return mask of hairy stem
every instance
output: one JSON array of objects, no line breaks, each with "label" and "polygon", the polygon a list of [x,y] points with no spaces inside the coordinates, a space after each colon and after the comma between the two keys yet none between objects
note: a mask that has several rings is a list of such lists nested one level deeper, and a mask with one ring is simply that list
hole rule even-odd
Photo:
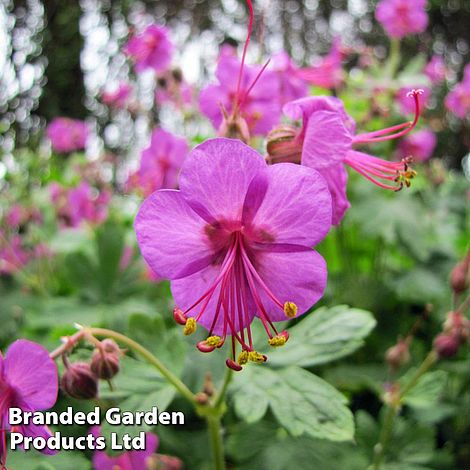
[{"label": "hairy stem", "polygon": [[211,414],[206,417],[206,419],[208,426],[209,434],[211,445],[213,462],[214,466],[214,470],[225,470],[225,463],[224,454],[222,433],[221,424],[221,419],[220,415],[216,414]]}]

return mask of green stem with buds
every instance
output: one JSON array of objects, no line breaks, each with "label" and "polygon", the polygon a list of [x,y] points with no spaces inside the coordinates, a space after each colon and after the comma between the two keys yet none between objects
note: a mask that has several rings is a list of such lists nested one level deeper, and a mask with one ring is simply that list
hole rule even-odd
[{"label": "green stem with buds", "polygon": [[174,374],[156,357],[152,353],[135,341],[120,333],[111,330],[100,328],[86,328],[85,331],[93,336],[99,336],[113,339],[124,344],[142,356],[149,364],[153,365],[170,384],[174,386],[181,395],[194,405],[196,405],[195,396],[181,380]]},{"label": "green stem with buds", "polygon": [[55,359],[64,353],[82,339],[87,339],[91,340],[95,337],[103,337],[113,339],[129,348],[144,358],[150,364],[155,367],[168,382],[175,387],[177,391],[193,405],[197,413],[207,421],[208,429],[212,452],[214,470],[225,470],[224,448],[223,443],[221,418],[224,414],[226,409],[224,400],[228,387],[233,375],[233,371],[229,369],[227,371],[220,389],[216,394],[212,402],[203,405],[197,402],[196,397],[182,381],[175,375],[156,357],[144,347],[135,341],[120,333],[108,329],[91,327],[89,328],[83,328],[71,338],[69,342],[58,348],[50,354],[51,358]]},{"label": "green stem with buds", "polygon": [[434,364],[437,361],[438,357],[435,351],[431,351],[426,357],[410,379],[393,397],[387,405],[386,413],[383,422],[378,442],[374,447],[374,452],[372,464],[368,468],[367,470],[380,470],[388,443],[392,434],[395,420],[401,408],[401,403],[403,399],[417,384],[419,380]]}]

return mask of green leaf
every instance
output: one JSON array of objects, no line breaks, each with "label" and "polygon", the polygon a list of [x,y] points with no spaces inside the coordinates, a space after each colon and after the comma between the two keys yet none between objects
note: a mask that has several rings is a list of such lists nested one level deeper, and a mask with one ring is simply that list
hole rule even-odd
[{"label": "green leaf", "polygon": [[289,329],[290,339],[286,345],[273,351],[269,355],[270,364],[277,365],[286,365],[293,364],[305,367],[322,364],[341,358],[352,353],[362,346],[365,338],[375,326],[376,322],[371,313],[363,310],[351,308],[347,306],[336,306],[329,309],[325,307],[321,308],[310,314],[303,320],[293,327]]},{"label": "green leaf", "polygon": [[[437,371],[429,372],[423,375],[415,386],[410,392],[406,394],[403,400],[404,403],[412,407],[419,408],[434,408],[439,401],[443,393],[447,380],[447,372],[438,369]],[[403,379],[403,383],[406,383],[407,379],[413,371],[409,371]]]},{"label": "green leaf", "polygon": [[346,398],[325,381],[313,374],[303,369],[296,367],[290,367],[278,370],[272,370],[265,366],[253,365],[249,364],[242,373],[237,375],[232,388],[236,414],[247,422],[255,422],[262,418],[269,407],[279,423],[283,427],[293,436],[310,435],[308,436],[335,441],[347,441],[353,439],[354,427],[352,414],[346,405]]}]

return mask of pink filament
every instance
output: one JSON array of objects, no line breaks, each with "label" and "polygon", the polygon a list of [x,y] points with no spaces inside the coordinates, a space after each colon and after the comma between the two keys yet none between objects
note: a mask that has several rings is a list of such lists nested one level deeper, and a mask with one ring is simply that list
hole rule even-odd
[{"label": "pink filament", "polygon": [[[263,290],[270,299],[283,311],[283,305],[272,292],[257,272],[245,248],[243,236],[240,232],[233,232],[232,240],[221,266],[220,272],[205,293],[184,312],[185,317],[192,310],[201,304],[200,310],[195,316],[196,322],[205,314],[207,307],[218,286],[220,286],[215,312],[209,330],[210,337],[220,316],[223,315],[224,323],[220,346],[225,342],[227,334],[232,335],[232,349],[235,349],[235,340],[241,345],[243,350],[252,351],[253,347],[252,335],[249,323],[248,299],[250,295],[256,306],[261,321],[269,337],[273,337],[272,330],[276,336],[278,333],[258,293],[259,289]],[[237,333],[236,320],[238,320],[240,331]],[[246,324],[246,337],[243,325]]]},{"label": "pink filament", "polygon": [[[400,138],[410,132],[416,125],[419,119],[420,113],[419,95],[423,93],[422,89],[414,90],[409,92],[407,96],[413,97],[415,104],[415,113],[414,120],[394,126],[380,130],[368,133],[360,134],[354,137],[353,143],[372,143],[389,140]],[[398,130],[400,132],[393,133]]]}]

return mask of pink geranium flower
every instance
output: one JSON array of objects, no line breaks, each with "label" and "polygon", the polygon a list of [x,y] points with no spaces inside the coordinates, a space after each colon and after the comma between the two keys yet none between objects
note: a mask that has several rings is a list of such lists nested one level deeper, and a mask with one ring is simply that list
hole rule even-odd
[{"label": "pink geranium flower", "polygon": [[[135,228],[141,252],[152,269],[171,282],[171,288],[176,304],[175,319],[185,326],[185,334],[191,334],[199,323],[209,331],[208,338],[197,345],[202,352],[209,352],[223,345],[227,337],[231,335],[232,353],[226,364],[237,371],[248,361],[264,362],[267,358],[255,351],[250,326],[255,316],[260,319],[273,346],[282,345],[287,339],[287,333],[277,331],[273,323],[304,313],[323,295],[327,274],[325,261],[312,247],[323,239],[331,226],[331,198],[325,181],[316,171],[299,165],[283,164],[268,167],[261,155],[238,140],[219,138],[206,141],[191,152],[183,165],[180,176],[180,190],[159,190],[144,201],[136,217]],[[236,343],[241,344],[242,352],[236,361]]]},{"label": "pink geranium flower", "polygon": [[89,132],[88,125],[84,122],[79,120],[75,120],[63,117],[59,117],[54,119],[53,119],[46,129],[46,133],[51,142],[52,149],[56,152],[61,153],[67,153],[84,149],[88,138]]},{"label": "pink geranium flower", "polygon": [[334,39],[334,40],[329,53],[324,57],[316,61],[312,66],[301,69],[298,71],[297,75],[304,80],[313,85],[324,88],[329,89],[337,88],[342,82],[344,77],[344,73],[342,69],[343,51],[341,41],[339,37]]},{"label": "pink geranium flower", "polygon": [[[236,113],[246,122],[246,133],[253,135],[266,135],[279,121],[281,113],[281,106],[279,96],[279,83],[276,73],[269,71],[263,71],[261,66],[244,66],[240,82],[238,78],[240,70],[242,70],[242,63],[235,57],[225,54],[220,57],[216,71],[216,76],[219,83],[215,85],[209,85],[201,91],[199,98],[199,104],[201,112],[210,119],[214,127],[219,130],[219,135],[229,135],[235,137],[223,124],[227,122],[229,116]],[[243,140],[248,140],[246,136]]]},{"label": "pink geranium flower", "polygon": [[188,145],[185,139],[174,135],[162,129],[155,129],[152,133],[149,147],[144,150],[141,155],[140,167],[135,173],[130,176],[128,183],[130,187],[140,189],[145,196],[147,196],[157,189],[176,188],[177,184],[177,178],[182,164],[188,152]]},{"label": "pink geranium flower", "polygon": [[448,110],[458,117],[462,119],[468,118],[470,114],[470,63],[465,67],[463,80],[455,86],[445,98],[445,105]]},{"label": "pink geranium flower", "polygon": [[398,155],[402,158],[411,157],[415,160],[420,161],[427,161],[432,155],[437,143],[437,137],[430,129],[423,129],[406,136],[400,143],[398,147]]},{"label": "pink geranium flower", "polygon": [[136,72],[141,72],[145,70],[152,69],[156,72],[163,72],[168,69],[171,62],[173,49],[173,45],[169,37],[169,30],[165,27],[151,24],[141,33],[131,38],[125,46],[124,51],[135,63]]},{"label": "pink geranium flower", "polygon": [[415,174],[409,167],[409,159],[398,162],[390,162],[356,150],[354,146],[399,138],[415,127],[419,114],[419,102],[418,97],[420,90],[410,92],[415,102],[416,114],[413,122],[408,122],[382,130],[360,134],[355,134],[355,124],[352,118],[345,112],[343,103],[336,97],[309,97],[289,103],[284,107],[284,111],[290,118],[303,121],[301,129],[289,127],[273,131],[268,139],[268,159],[271,163],[286,162],[295,162],[318,170],[327,180],[333,199],[333,224],[339,224],[349,206],[346,192],[347,174],[343,165],[351,167],[367,179],[384,189],[397,190],[409,185]]},{"label": "pink geranium flower", "polygon": [[[8,415],[10,407],[18,407],[24,411],[33,412],[49,409],[56,403],[58,391],[58,377],[57,368],[54,362],[50,357],[47,350],[38,344],[27,340],[17,340],[9,348],[4,358],[0,355],[0,435],[0,463],[2,468],[6,467],[6,431],[19,432],[25,436],[34,437],[42,436],[46,439],[52,435],[49,429],[45,426],[31,424],[11,427],[8,420]],[[46,448],[43,453],[49,454],[54,452]]]},{"label": "pink geranium flower", "polygon": [[377,20],[381,23],[388,35],[393,38],[400,38],[412,34],[417,34],[425,31],[428,24],[428,16],[425,10],[426,6],[426,0],[381,0],[377,5],[375,16]]},{"label": "pink geranium flower", "polygon": [[56,212],[61,224],[68,227],[78,227],[82,222],[86,221],[95,224],[101,223],[106,219],[108,212],[108,205],[111,199],[111,194],[108,190],[95,191],[86,181],[82,181],[79,185],[73,188],[65,188],[56,183],[51,184],[50,191],[51,201],[55,204]]},{"label": "pink geranium flower", "polygon": [[0,229],[0,275],[9,275],[18,271],[27,264],[30,259],[30,255],[23,245],[23,238],[19,235],[15,235],[8,239]]},{"label": "pink geranium flower", "polygon": [[219,84],[206,87],[200,94],[199,101],[201,112],[207,116],[218,131],[219,136],[237,138],[245,142],[249,141],[251,135],[266,135],[279,120],[281,113],[281,103],[279,93],[279,82],[275,72],[266,71],[269,61],[263,66],[246,66],[245,61],[253,26],[254,12],[251,0],[247,0],[250,15],[247,36],[240,63],[234,53],[236,51],[228,45],[224,45],[219,56],[216,74]]},{"label": "pink geranium flower", "polygon": [[445,80],[447,71],[444,60],[441,56],[434,55],[426,66],[425,65],[424,71],[425,75],[430,79],[432,83],[436,85],[440,83]]}]

